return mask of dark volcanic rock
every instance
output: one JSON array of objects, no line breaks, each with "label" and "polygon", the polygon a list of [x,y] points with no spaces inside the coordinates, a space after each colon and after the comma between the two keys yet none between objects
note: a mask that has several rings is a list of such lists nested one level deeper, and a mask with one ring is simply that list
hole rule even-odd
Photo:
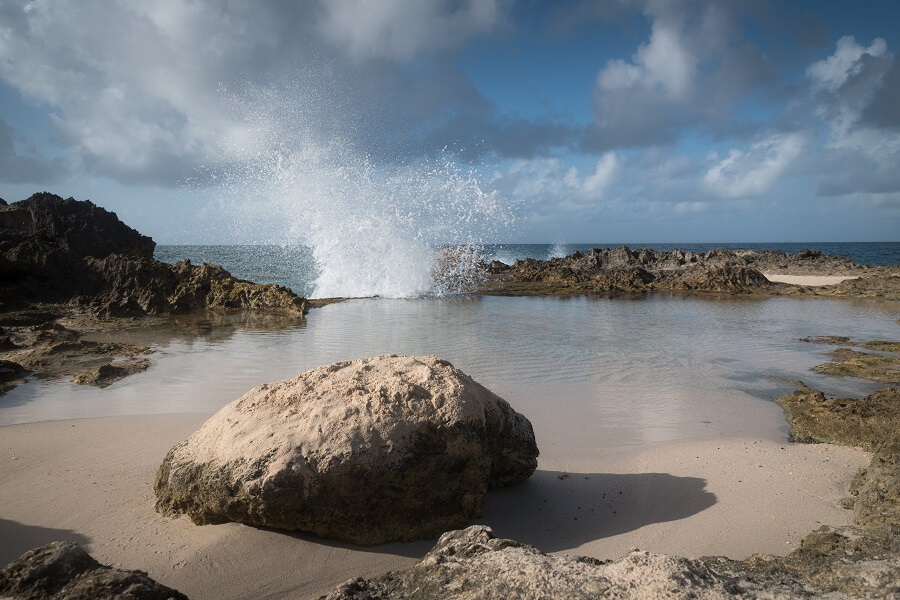
[{"label": "dark volcanic rock", "polygon": [[317,368],[290,380],[260,386],[223,408],[183,443],[170,450],[159,470],[155,485],[158,511],[170,515],[186,514],[197,524],[235,521],[253,525],[305,531],[362,545],[429,537],[464,524],[481,513],[482,499],[489,486],[509,485],[527,479],[536,468],[538,452],[530,422],[500,398],[445,361],[435,357],[381,356]]},{"label": "dark volcanic rock", "polygon": [[[802,251],[794,255],[771,251],[727,250],[719,249],[700,254],[678,250],[663,252],[647,249],[634,250],[623,246],[618,248],[595,248],[561,258],[517,260],[511,268],[505,269],[492,265],[486,269],[486,281],[480,286],[483,292],[506,295],[566,294],[622,294],[662,292],[721,294],[808,295],[900,298],[900,267],[860,267],[847,258],[826,255],[816,251]],[[810,287],[771,283],[762,272],[786,275],[845,275],[859,277],[832,286]]]},{"label": "dark volcanic rock", "polygon": [[29,551],[0,571],[0,595],[25,600],[36,600],[49,598],[61,600],[187,600],[186,596],[155,581],[142,571],[124,571],[101,565],[79,546],[69,542],[55,542]]},{"label": "dark volcanic rock", "polygon": [[303,314],[306,309],[306,302],[286,288],[269,284],[256,284],[236,279],[223,269],[212,265],[194,266],[188,260],[172,266],[153,259],[154,242],[121,222],[114,214],[87,201],[79,201],[42,193],[20,202],[0,207],[0,310],[10,310],[31,302],[70,302],[90,309],[103,316],[132,316],[188,311],[207,308],[245,308],[279,310]]}]

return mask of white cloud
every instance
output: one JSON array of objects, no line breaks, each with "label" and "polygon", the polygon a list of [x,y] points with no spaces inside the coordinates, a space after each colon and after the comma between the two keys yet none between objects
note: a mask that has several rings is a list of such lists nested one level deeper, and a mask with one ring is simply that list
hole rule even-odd
[{"label": "white cloud", "polygon": [[611,152],[607,152],[600,159],[593,174],[586,176],[581,185],[581,189],[584,194],[590,197],[601,197],[613,181],[619,170],[620,166],[620,162],[615,153]]},{"label": "white cloud", "polygon": [[458,45],[472,36],[491,32],[503,19],[503,4],[498,0],[465,0],[459,4],[441,0],[422,0],[411,2],[404,0],[331,0],[324,3],[325,16],[321,22],[322,31],[329,39],[343,46],[350,55],[356,58],[382,58],[408,60],[420,53],[439,47]]},{"label": "white cloud", "polygon": [[853,36],[844,36],[838,40],[835,52],[825,59],[811,64],[807,69],[806,73],[816,86],[833,92],[839,89],[851,76],[859,73],[862,68],[861,59],[864,55],[879,57],[884,55],[886,51],[886,42],[881,38],[876,38],[867,48],[858,44]]},{"label": "white cloud", "polygon": [[586,213],[595,212],[599,206],[610,199],[613,186],[620,174],[623,166],[620,158],[613,152],[606,152],[597,162],[592,172],[583,177],[576,167],[567,165],[557,158],[539,158],[515,161],[504,173],[496,173],[492,183],[501,192],[531,205],[537,211],[543,213],[559,210],[569,213]]},{"label": "white cloud", "polygon": [[656,16],[653,20],[650,38],[646,43],[640,45],[633,57],[632,63],[619,59],[611,59],[598,74],[597,84],[602,90],[615,92],[635,87],[650,89],[657,89],[671,99],[682,100],[689,98],[693,87],[697,65],[697,59],[685,43],[682,25],[679,21]]},{"label": "white cloud", "polygon": [[746,151],[731,149],[728,156],[712,165],[704,175],[703,180],[707,188],[716,195],[723,198],[738,198],[761,195],[769,191],[794,160],[800,156],[807,144],[806,135],[802,133],[796,133],[771,135],[755,143]]}]

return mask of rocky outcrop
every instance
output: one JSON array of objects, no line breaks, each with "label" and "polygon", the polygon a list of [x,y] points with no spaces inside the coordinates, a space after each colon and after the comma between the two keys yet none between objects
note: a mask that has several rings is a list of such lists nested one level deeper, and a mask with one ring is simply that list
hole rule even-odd
[{"label": "rocky outcrop", "polygon": [[151,579],[145,572],[121,570],[102,565],[76,544],[69,542],[55,542],[29,551],[0,571],[0,596],[26,600],[52,599],[61,600],[187,600],[186,596]]},{"label": "rocky outcrop", "polygon": [[42,192],[20,202],[0,207],[0,310],[11,310],[35,302],[72,303],[87,308],[102,316],[129,316],[190,311],[207,308],[244,308],[278,310],[303,314],[306,309],[306,302],[286,288],[269,284],[257,284],[236,279],[223,269],[212,265],[194,266],[187,260],[172,266],[153,259],[154,242],[121,222],[115,214],[86,201],[68,199]]},{"label": "rocky outcrop", "polygon": [[157,510],[168,515],[186,514],[197,524],[232,522],[302,531],[363,545],[430,537],[463,524],[480,514],[483,496],[489,487],[525,481],[536,469],[538,452],[530,422],[512,409],[510,405],[441,358],[390,355],[334,364],[306,372],[293,379],[259,386],[220,410],[186,441],[171,449],[159,470],[156,481]]},{"label": "rocky outcrop", "polygon": [[448,600],[469,600],[495,598],[539,598],[568,599],[597,598],[620,599],[722,599],[740,596],[742,591],[732,578],[720,575],[699,561],[635,551],[615,563],[588,558],[547,555],[530,546],[512,540],[496,538],[489,527],[473,526],[463,530],[446,532],[430,552],[412,568],[368,579],[359,578],[349,581],[322,598],[328,600],[387,600],[440,598]]},{"label": "rocky outcrop", "polygon": [[[623,246],[615,249],[597,248],[560,258],[518,260],[512,265],[494,264],[484,265],[486,278],[477,288],[484,293],[507,295],[580,294],[622,295],[657,292],[676,293],[849,296],[861,297],[900,298],[900,267],[860,267],[847,258],[826,255],[816,251],[807,250],[792,254],[771,251],[729,250],[718,249],[702,254],[678,250],[662,252],[646,249],[633,250]],[[814,288],[769,282],[762,272],[797,275],[826,274],[856,276],[860,278],[834,285]]]},{"label": "rocky outcrop", "polygon": [[897,445],[900,449],[898,424],[900,424],[900,389],[886,388],[861,399],[849,398],[832,398],[817,390],[805,386],[802,382],[796,381],[797,391],[775,399],[784,408],[793,439],[799,442],[823,442],[862,447],[870,451],[876,451],[887,446]]}]

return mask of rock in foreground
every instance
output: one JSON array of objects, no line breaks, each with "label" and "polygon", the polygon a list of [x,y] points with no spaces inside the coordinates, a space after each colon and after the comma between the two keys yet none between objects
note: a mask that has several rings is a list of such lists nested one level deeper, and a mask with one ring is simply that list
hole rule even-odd
[{"label": "rock in foreground", "polygon": [[0,571],[0,596],[26,600],[35,600],[49,598],[61,600],[187,600],[186,596],[155,581],[142,571],[124,571],[101,565],[79,546],[70,542],[55,542],[29,551]]},{"label": "rock in foreground", "polygon": [[157,510],[168,515],[187,514],[197,525],[230,521],[306,532],[363,545],[430,537],[463,525],[481,512],[483,496],[488,487],[525,481],[536,469],[538,452],[530,422],[511,408],[509,404],[439,357],[388,356],[338,363],[306,372],[293,379],[259,386],[220,410],[186,441],[170,450],[159,470],[156,482]]},{"label": "rock in foreground", "polygon": [[587,598],[634,599],[700,598],[717,599],[733,598],[741,592],[732,578],[720,576],[699,561],[635,551],[617,562],[605,562],[590,558],[545,555],[532,547],[512,540],[495,538],[489,527],[473,526],[464,530],[447,532],[421,561],[408,570],[393,572],[368,580],[360,578],[347,582],[323,598],[330,600],[387,600],[440,598],[450,600],[469,600],[495,598],[543,598],[552,599]]}]

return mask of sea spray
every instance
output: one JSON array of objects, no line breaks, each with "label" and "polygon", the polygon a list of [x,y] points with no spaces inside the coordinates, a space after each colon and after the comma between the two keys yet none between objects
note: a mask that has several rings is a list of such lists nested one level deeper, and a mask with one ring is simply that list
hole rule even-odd
[{"label": "sea spray", "polygon": [[246,242],[309,246],[316,264],[313,297],[410,297],[451,292],[463,288],[462,281],[475,272],[476,260],[455,264],[452,278],[438,273],[447,244],[472,249],[503,236],[515,222],[514,211],[495,191],[484,189],[478,168],[461,166],[449,150],[400,162],[375,162],[340,133],[333,116],[322,125],[322,99],[317,92],[294,85],[260,88],[244,86],[236,92],[222,91],[238,126],[222,137],[219,148],[229,166],[213,174],[220,184],[214,208],[227,226],[238,228]]}]

